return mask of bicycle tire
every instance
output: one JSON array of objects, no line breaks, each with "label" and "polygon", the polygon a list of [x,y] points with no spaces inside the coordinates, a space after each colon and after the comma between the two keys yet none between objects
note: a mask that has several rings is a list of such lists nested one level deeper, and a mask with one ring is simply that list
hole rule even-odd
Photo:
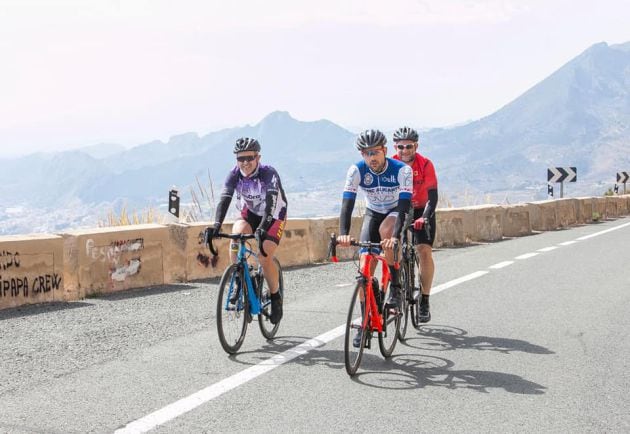
[{"label": "bicycle tire", "polygon": [[248,300],[245,291],[241,290],[236,301],[235,305],[229,306],[228,301],[232,294],[235,288],[233,275],[240,273],[241,282],[244,282],[242,274],[237,264],[231,264],[225,271],[220,282],[216,310],[216,315],[217,329],[220,342],[224,350],[229,354],[235,354],[243,344],[248,324],[247,317],[249,306]]},{"label": "bicycle tire", "polygon": [[[365,300],[365,287],[361,282],[357,282],[352,296],[347,318],[344,345],[344,357],[346,372],[351,376],[355,375],[360,365],[365,345],[367,334],[372,332],[364,328],[362,319],[366,313],[365,302],[361,305],[361,298]],[[359,348],[353,346],[354,330],[362,330]],[[369,319],[366,323],[369,324]]]},{"label": "bicycle tire", "polygon": [[[269,297],[269,293],[263,274],[258,274],[256,283],[257,295],[261,305],[261,312],[258,316],[258,322],[261,333],[268,340],[272,339],[275,337],[281,321],[273,325],[270,320],[271,308],[271,301]],[[277,258],[273,257],[274,263],[278,269],[279,273],[279,289],[281,297],[284,298],[284,284],[282,272],[282,268]]]},{"label": "bicycle tire", "polygon": [[[399,311],[393,312],[385,306],[382,313],[383,319],[383,331],[378,333],[379,350],[385,359],[391,357],[397,343],[401,321],[401,316]],[[385,295],[386,295],[385,300],[388,299],[387,293],[392,289],[390,284]]]},{"label": "bicycle tire", "polygon": [[413,290],[413,283],[409,282],[408,263],[401,263],[400,272],[400,279],[402,291],[401,298],[400,320],[401,322],[398,332],[398,339],[402,342],[404,342],[408,326],[410,305],[408,298]]}]

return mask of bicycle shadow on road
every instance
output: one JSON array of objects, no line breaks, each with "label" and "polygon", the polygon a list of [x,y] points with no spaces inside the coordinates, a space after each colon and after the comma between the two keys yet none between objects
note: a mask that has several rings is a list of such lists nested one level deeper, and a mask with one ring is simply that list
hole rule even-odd
[{"label": "bicycle shadow on road", "polygon": [[460,328],[449,326],[432,325],[428,326],[422,326],[418,332],[411,327],[407,332],[407,338],[402,344],[419,350],[442,351],[447,351],[461,349],[468,349],[484,351],[494,351],[508,354],[514,352],[520,352],[545,355],[554,354],[554,352],[542,346],[531,343],[523,340],[497,337],[468,335],[468,332]]},{"label": "bicycle shadow on road", "polygon": [[352,380],[358,383],[375,388],[388,389],[422,389],[428,387],[444,387],[450,389],[460,389],[473,390],[483,393],[490,393],[491,389],[500,389],[511,393],[531,395],[540,395],[545,393],[546,387],[514,374],[491,371],[469,370],[456,370],[452,361],[441,357],[413,354],[399,354],[384,362],[377,355],[364,355],[362,366],[363,372],[359,372]]}]

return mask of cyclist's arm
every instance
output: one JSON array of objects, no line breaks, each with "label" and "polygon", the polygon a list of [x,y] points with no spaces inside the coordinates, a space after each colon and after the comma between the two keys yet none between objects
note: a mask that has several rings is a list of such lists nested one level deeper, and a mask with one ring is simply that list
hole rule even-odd
[{"label": "cyclist's arm", "polygon": [[215,215],[215,222],[214,226],[217,232],[220,229],[229,208],[234,192],[237,178],[235,177],[233,172],[230,172],[227,177],[221,194],[219,202],[217,205]]},{"label": "cyclist's arm", "polygon": [[399,239],[409,212],[412,196],[413,185],[412,180],[412,170],[410,166],[406,165],[399,171],[398,178],[400,187],[397,210],[398,212],[398,216],[394,228],[392,237]]},{"label": "cyclist's arm", "polygon": [[[276,208],[279,194],[279,190],[276,182],[272,182],[268,187],[266,192],[265,199],[265,209],[263,217],[258,227],[260,229],[267,231],[273,222],[273,214]],[[274,175],[274,179],[278,178]]]},{"label": "cyclist's arm", "polygon": [[346,181],[344,188],[339,223],[339,235],[349,235],[351,224],[352,212],[355,204],[357,192],[360,180],[360,175],[358,167],[356,165],[352,165],[347,172]]},{"label": "cyclist's arm", "polygon": [[428,208],[429,208],[428,214],[429,218],[433,217],[435,211],[437,207],[438,197],[438,192],[437,188],[433,189],[428,190],[428,202],[426,206]]}]

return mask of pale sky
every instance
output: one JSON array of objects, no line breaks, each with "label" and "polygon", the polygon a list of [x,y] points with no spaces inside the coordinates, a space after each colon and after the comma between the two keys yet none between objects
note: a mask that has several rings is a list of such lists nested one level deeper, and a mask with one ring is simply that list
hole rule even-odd
[{"label": "pale sky", "polygon": [[304,2],[293,0],[178,0],[0,0],[0,158],[44,150],[58,150],[103,142],[133,145],[191,131],[202,134],[222,128],[256,123],[273,110],[285,110],[298,119],[307,121],[325,118],[354,131],[364,128],[392,129],[404,123],[420,128],[452,125],[487,116],[502,107],[596,42],[614,44],[630,41],[630,0],[323,0]]}]

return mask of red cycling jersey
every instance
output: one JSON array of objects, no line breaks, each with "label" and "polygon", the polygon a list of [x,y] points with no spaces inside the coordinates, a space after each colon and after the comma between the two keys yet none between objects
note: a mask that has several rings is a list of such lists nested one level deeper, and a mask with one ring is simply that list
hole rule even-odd
[{"label": "red cycling jersey", "polygon": [[[428,200],[428,191],[432,189],[437,189],[437,176],[432,162],[418,153],[416,153],[414,159],[413,164],[411,165],[413,173],[413,183],[412,206],[415,208],[423,208],[426,204]],[[398,155],[394,155],[393,158],[399,160]],[[433,204],[433,208],[435,208],[435,204]]]}]

